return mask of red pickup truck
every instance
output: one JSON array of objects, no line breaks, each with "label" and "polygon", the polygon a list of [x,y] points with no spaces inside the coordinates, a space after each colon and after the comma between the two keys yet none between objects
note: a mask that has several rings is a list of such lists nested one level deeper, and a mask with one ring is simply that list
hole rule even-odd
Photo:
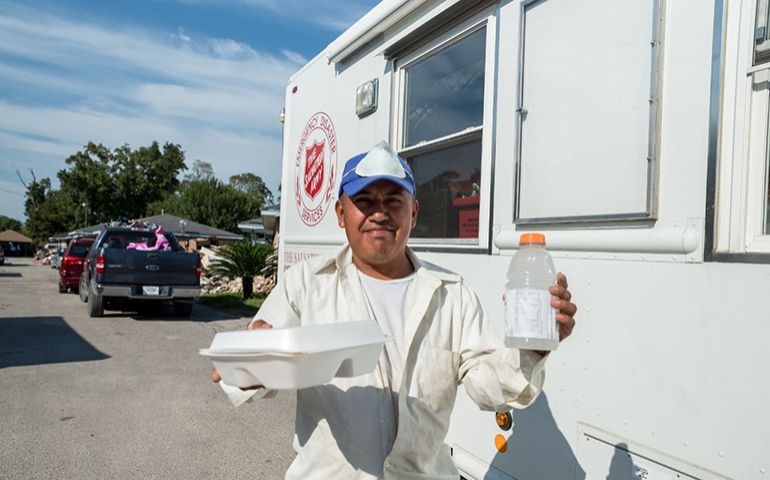
[{"label": "red pickup truck", "polygon": [[75,292],[78,292],[80,278],[83,271],[84,260],[94,240],[93,238],[81,238],[70,241],[61,259],[59,270],[59,293],[65,293],[70,289]]}]

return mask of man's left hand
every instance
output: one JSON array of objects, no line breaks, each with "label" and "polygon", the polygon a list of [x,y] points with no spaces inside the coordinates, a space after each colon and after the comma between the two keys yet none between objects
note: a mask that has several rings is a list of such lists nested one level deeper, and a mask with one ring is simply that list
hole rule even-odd
[{"label": "man's left hand", "polygon": [[556,318],[559,328],[559,334],[561,342],[571,334],[575,326],[575,321],[574,316],[577,310],[577,306],[571,302],[572,295],[568,289],[567,277],[560,271],[557,276],[557,285],[553,285],[549,287],[549,291],[553,297],[550,302],[551,306],[557,309]]}]

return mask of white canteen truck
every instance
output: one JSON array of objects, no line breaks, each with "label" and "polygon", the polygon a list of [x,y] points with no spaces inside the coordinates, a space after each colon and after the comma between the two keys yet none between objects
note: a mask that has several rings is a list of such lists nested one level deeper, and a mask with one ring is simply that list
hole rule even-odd
[{"label": "white canteen truck", "polygon": [[770,0],[383,0],[290,79],[285,99],[279,272],[305,258],[334,253],[345,240],[333,210],[345,160],[385,139],[413,166],[421,212],[409,245],[423,258],[461,274],[477,293],[490,319],[502,322],[506,271],[522,232],[543,232],[558,270],[566,273],[578,309],[576,331],[548,359],[546,389],[531,408],[498,414],[480,411],[460,388],[447,441],[463,477],[476,480],[649,479],[770,479],[770,211],[768,207],[770,107]]}]

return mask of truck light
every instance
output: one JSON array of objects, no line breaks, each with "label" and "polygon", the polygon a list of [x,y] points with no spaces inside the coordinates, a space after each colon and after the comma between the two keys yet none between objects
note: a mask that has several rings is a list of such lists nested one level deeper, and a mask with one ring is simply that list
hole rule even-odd
[{"label": "truck light", "polygon": [[363,117],[373,112],[377,109],[378,79],[375,78],[359,86],[356,91],[356,113],[359,118]]},{"label": "truck light", "polygon": [[105,259],[103,255],[99,255],[101,256],[98,256],[95,265],[95,273],[98,274],[103,274],[105,271]]},{"label": "truck light", "polygon": [[196,277],[200,278],[200,277],[202,273],[202,263],[200,258],[199,258],[196,263]]},{"label": "truck light", "polygon": [[507,452],[508,443],[507,445],[507,440],[503,435],[499,434],[497,434],[494,439],[495,446],[498,452],[503,453]]},{"label": "truck light", "polygon": [[498,427],[505,431],[507,431],[511,429],[513,425],[513,421],[512,416],[510,412],[498,412],[495,417]]}]

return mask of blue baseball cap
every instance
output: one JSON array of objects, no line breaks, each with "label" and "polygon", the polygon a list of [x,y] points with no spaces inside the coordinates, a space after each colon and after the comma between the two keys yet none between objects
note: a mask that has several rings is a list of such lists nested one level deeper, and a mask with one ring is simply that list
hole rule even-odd
[{"label": "blue baseball cap", "polygon": [[338,194],[340,198],[343,192],[349,196],[353,196],[371,184],[379,180],[387,180],[398,185],[410,194],[415,195],[416,187],[412,172],[405,160],[398,155],[384,141],[379,143],[368,152],[358,154],[347,161],[344,168]]}]

